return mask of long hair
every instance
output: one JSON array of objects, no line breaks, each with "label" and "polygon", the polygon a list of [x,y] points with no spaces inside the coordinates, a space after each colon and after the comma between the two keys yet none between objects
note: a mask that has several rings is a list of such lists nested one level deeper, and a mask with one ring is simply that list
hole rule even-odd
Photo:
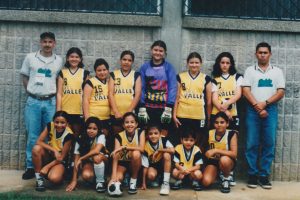
[{"label": "long hair", "polygon": [[215,64],[213,65],[213,69],[212,73],[213,77],[220,77],[222,74],[220,63],[222,58],[225,57],[229,58],[231,64],[229,69],[229,73],[230,75],[234,75],[237,71],[235,67],[235,62],[233,57],[231,53],[227,52],[224,52],[220,53],[217,57],[215,61]]},{"label": "long hair", "polygon": [[[88,153],[90,151],[91,145],[91,144],[96,137],[97,138],[101,133],[102,135],[101,128],[102,130],[102,125],[100,120],[96,117],[89,117],[86,121],[84,126],[84,130],[82,134],[78,137],[77,142],[78,142],[80,147],[79,148],[80,155],[84,155]],[[87,130],[88,126],[92,123],[96,124],[97,128],[98,128],[98,132],[95,138],[91,138],[89,137],[87,133]]]},{"label": "long hair", "polygon": [[81,60],[79,64],[78,65],[79,68],[83,68],[84,66],[83,62],[83,58],[82,53],[80,49],[76,47],[71,47],[67,52],[66,57],[66,61],[64,66],[68,68],[70,68],[71,65],[70,64],[68,60],[67,60],[69,56],[73,53],[75,53],[79,56]]}]

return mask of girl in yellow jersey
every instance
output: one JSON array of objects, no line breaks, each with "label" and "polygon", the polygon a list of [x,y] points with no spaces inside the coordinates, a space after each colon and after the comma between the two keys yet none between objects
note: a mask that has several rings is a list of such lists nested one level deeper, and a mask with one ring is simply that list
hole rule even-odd
[{"label": "girl in yellow jersey", "polygon": [[[230,119],[229,128],[238,131],[239,127],[239,119],[238,115],[236,102],[241,98],[241,85],[243,81],[242,75],[238,74],[235,68],[235,64],[233,56],[228,52],[221,52],[216,59],[215,63],[213,67],[213,71],[212,73],[214,77],[212,81],[212,90],[213,96],[212,94],[213,107],[212,111],[211,120],[214,121],[215,115],[217,113],[220,111],[225,112]],[[213,124],[211,124],[211,128],[215,128]]]},{"label": "girl in yellow jersey", "polygon": [[64,164],[64,160],[68,153],[71,146],[72,136],[72,130],[68,126],[68,114],[64,111],[59,111],[55,113],[53,118],[53,122],[48,123],[47,126],[40,135],[35,146],[32,151],[33,164],[34,164],[36,180],[36,191],[45,191],[44,178],[42,177],[47,176],[49,181],[55,184],[58,184],[62,182],[65,169]]},{"label": "girl in yellow jersey", "polygon": [[147,189],[146,180],[147,179],[150,181],[155,181],[156,177],[163,172],[163,181],[161,186],[160,195],[168,195],[170,186],[169,185],[170,176],[171,168],[171,161],[172,155],[175,151],[173,146],[167,138],[162,136],[161,131],[162,131],[159,125],[154,124],[150,124],[147,128],[146,135],[147,140],[145,146],[145,150],[142,159],[142,164],[144,168],[143,171],[143,184],[142,189]]},{"label": "girl in yellow jersey", "polygon": [[227,115],[223,112],[216,113],[214,124],[215,129],[210,130],[209,135],[208,144],[209,142],[209,148],[206,152],[205,155],[207,159],[205,170],[204,169],[202,184],[206,187],[214,183],[218,175],[218,172],[222,172],[224,176],[221,181],[221,186],[220,188],[221,192],[226,193],[230,192],[230,173],[234,168],[237,156],[237,132],[232,130],[227,129],[229,125],[229,119]]},{"label": "girl in yellow jersey", "polygon": [[131,176],[130,183],[128,191],[129,194],[136,194],[137,192],[136,184],[137,180],[138,172],[141,166],[141,156],[144,151],[145,141],[145,136],[144,131],[138,129],[138,119],[136,115],[132,112],[124,113],[123,120],[123,128],[126,129],[115,136],[115,150],[110,154],[113,158],[112,171],[111,179],[109,185],[115,182],[120,182],[124,179],[124,174],[127,170],[131,170]]},{"label": "girl in yellow jersey", "polygon": [[81,168],[82,172],[81,172],[83,180],[90,182],[93,182],[96,176],[96,192],[105,192],[106,189],[105,184],[104,174],[105,170],[105,161],[107,161],[107,155],[105,147],[106,141],[104,134],[102,134],[101,129],[101,123],[99,119],[95,117],[91,117],[86,120],[85,125],[85,130],[83,134],[77,139],[74,152],[75,157],[74,158],[74,163],[75,163],[73,172],[73,176],[72,180],[68,186],[67,185],[66,191],[72,191],[76,188],[77,182],[77,177]]},{"label": "girl in yellow jersey", "polygon": [[122,118],[125,112],[133,112],[135,109],[140,99],[141,95],[141,82],[140,73],[132,70],[132,65],[134,61],[134,53],[128,50],[126,50],[121,53],[120,59],[120,63],[121,69],[117,69],[110,73],[109,88],[109,100],[111,107],[111,114],[112,114],[111,118],[112,128],[115,135],[123,130],[122,125]]},{"label": "girl in yellow jersey", "polygon": [[175,164],[175,168],[173,170],[172,175],[177,181],[170,187],[175,190],[182,188],[182,180],[186,178],[192,181],[192,185],[195,191],[203,190],[202,189],[200,182],[202,178],[201,165],[203,164],[203,160],[201,151],[199,147],[195,145],[196,141],[196,133],[194,129],[188,128],[184,129],[181,136],[181,143],[175,147],[175,152],[173,160]]},{"label": "girl in yellow jersey", "polygon": [[84,86],[83,97],[83,111],[85,120],[92,116],[99,118],[101,120],[103,133],[107,136],[108,134],[110,118],[110,107],[108,97],[108,83],[109,65],[104,59],[100,58],[95,61],[94,68],[96,76],[91,78],[85,82]]},{"label": "girl in yellow jersey", "polygon": [[210,77],[200,71],[200,68],[202,64],[202,59],[200,55],[196,52],[191,52],[187,58],[188,71],[177,74],[178,88],[176,101],[174,106],[173,119],[175,124],[177,128],[182,127],[180,128],[192,127],[197,133],[197,144],[203,147],[206,140],[206,128],[211,111],[211,81]]},{"label": "girl in yellow jersey", "polygon": [[82,102],[82,94],[83,96],[82,86],[83,82],[89,78],[89,72],[83,69],[84,66],[83,63],[82,53],[80,49],[76,47],[71,47],[68,51],[66,55],[66,60],[65,67],[60,71],[57,84],[57,88],[56,109],[57,111],[61,110],[66,111],[69,115],[69,124],[73,131],[76,136],[80,134],[82,130],[83,121]]}]

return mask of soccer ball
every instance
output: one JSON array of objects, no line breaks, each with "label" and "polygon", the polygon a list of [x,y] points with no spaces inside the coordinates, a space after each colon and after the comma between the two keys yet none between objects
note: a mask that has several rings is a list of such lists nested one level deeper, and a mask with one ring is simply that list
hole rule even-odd
[{"label": "soccer ball", "polygon": [[112,196],[120,196],[122,195],[122,191],[121,184],[118,180],[117,182],[113,182],[112,184],[108,186],[108,190],[107,190],[109,195]]}]

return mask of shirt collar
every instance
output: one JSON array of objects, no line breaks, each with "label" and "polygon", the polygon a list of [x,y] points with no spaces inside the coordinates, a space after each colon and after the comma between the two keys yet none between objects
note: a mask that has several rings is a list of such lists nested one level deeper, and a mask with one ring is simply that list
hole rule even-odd
[{"label": "shirt collar", "polygon": [[42,50],[37,51],[37,52],[35,56],[41,61],[45,63],[49,63],[53,62],[56,58],[56,54],[55,53],[51,53],[53,54],[49,57],[46,57],[42,56],[40,52]]},{"label": "shirt collar", "polygon": [[270,62],[269,65],[266,70],[267,71],[262,70],[259,66],[257,62],[254,67],[255,67],[255,70],[257,70],[263,73],[265,73],[274,68],[273,67]]}]

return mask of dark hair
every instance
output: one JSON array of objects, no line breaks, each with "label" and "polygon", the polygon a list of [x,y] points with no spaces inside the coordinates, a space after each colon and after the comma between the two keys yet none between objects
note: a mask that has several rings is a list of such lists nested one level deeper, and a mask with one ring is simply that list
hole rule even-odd
[{"label": "dark hair", "polygon": [[70,64],[68,60],[67,60],[69,56],[73,53],[79,54],[77,55],[79,56],[81,60],[79,64],[78,65],[79,68],[83,68],[84,66],[83,61],[82,63],[83,59],[82,53],[80,49],[76,47],[71,47],[67,52],[66,57],[66,61],[64,66],[68,68],[70,68]]},{"label": "dark hair", "polygon": [[156,46],[162,47],[165,51],[167,51],[167,47],[165,42],[161,40],[159,40],[155,41],[151,46],[151,50],[152,49]]},{"label": "dark hair", "polygon": [[82,134],[78,137],[77,142],[78,142],[80,147],[79,148],[80,155],[84,155],[88,153],[90,151],[91,145],[90,145],[93,139],[94,141],[94,138],[90,138],[87,133],[87,129],[90,124],[92,123],[96,124],[96,125],[98,129],[98,134],[95,136],[97,137],[102,133],[101,128],[102,130],[102,124],[100,120],[96,117],[89,117],[86,121],[84,126],[84,130]]},{"label": "dark hair", "polygon": [[138,119],[137,115],[136,115],[132,112],[127,112],[123,115],[122,122],[124,125],[124,122],[126,118],[126,117],[130,116],[134,117],[134,118],[137,123],[139,122]]},{"label": "dark hair", "polygon": [[194,58],[198,58],[202,64],[202,59],[199,53],[195,52],[193,52],[189,54],[187,58],[187,63],[188,63],[190,59]]},{"label": "dark hair", "polygon": [[157,129],[161,134],[162,129],[160,125],[160,124],[155,123],[151,123],[147,125],[146,134],[147,136],[149,132],[151,129]]},{"label": "dark hair", "polygon": [[184,127],[186,128],[182,128],[180,132],[181,132],[181,139],[186,138],[192,137],[192,138],[196,140],[196,132],[193,128],[189,127]]},{"label": "dark hair", "polygon": [[45,32],[40,35],[40,40],[42,40],[46,38],[49,38],[54,40],[55,42],[55,34],[51,32]]},{"label": "dark hair", "polygon": [[130,55],[132,59],[133,62],[135,58],[135,56],[133,52],[129,50],[126,50],[122,52],[120,56],[120,60],[121,59],[126,55]]},{"label": "dark hair", "polygon": [[101,58],[100,58],[96,60],[94,66],[94,71],[96,71],[97,67],[101,65],[104,65],[107,70],[109,70],[109,66],[105,59]]},{"label": "dark hair", "polygon": [[220,117],[224,119],[228,124],[229,122],[229,117],[223,112],[219,112],[215,115],[214,122],[215,124],[216,119]]},{"label": "dark hair", "polygon": [[237,71],[235,67],[235,62],[233,57],[231,53],[227,52],[223,52],[221,53],[217,56],[217,57],[215,61],[215,65],[214,63],[213,68],[212,75],[215,77],[220,77],[222,74],[220,63],[222,58],[225,57],[229,58],[230,62],[229,74],[232,75],[236,73]]},{"label": "dark hair", "polygon": [[53,119],[53,121],[58,117],[62,117],[66,119],[67,122],[69,122],[69,114],[67,112],[63,111],[57,111],[54,115],[52,119]]},{"label": "dark hair", "polygon": [[256,48],[256,52],[257,52],[259,48],[264,47],[268,48],[268,49],[271,54],[271,46],[266,42],[262,42],[258,44],[257,44]]}]

